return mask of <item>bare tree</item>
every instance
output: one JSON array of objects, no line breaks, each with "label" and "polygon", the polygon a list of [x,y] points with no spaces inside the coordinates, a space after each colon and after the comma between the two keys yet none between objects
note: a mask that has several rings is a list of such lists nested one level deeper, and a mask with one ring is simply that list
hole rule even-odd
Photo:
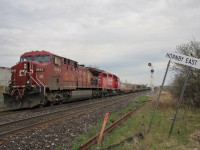
[{"label": "bare tree", "polygon": [[[199,69],[191,68],[189,75],[189,79],[185,93],[184,98],[185,101],[189,104],[194,105],[200,107],[200,71]],[[172,94],[178,97],[180,94],[184,82],[187,69],[187,67],[183,65],[179,64],[174,64],[176,65],[172,68],[175,72],[175,76],[172,83],[174,88],[173,87]],[[189,56],[194,57],[199,59],[200,57],[200,42],[193,40],[186,44],[184,44],[177,46],[176,51],[178,53]]]}]

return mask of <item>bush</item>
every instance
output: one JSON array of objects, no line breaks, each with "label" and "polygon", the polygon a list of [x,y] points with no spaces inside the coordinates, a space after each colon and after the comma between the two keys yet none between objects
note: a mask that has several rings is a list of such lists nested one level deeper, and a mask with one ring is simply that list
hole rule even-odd
[{"label": "bush", "polygon": [[[189,78],[188,82],[184,95],[184,101],[188,104],[200,107],[200,70],[195,68],[190,68],[189,74]],[[174,96],[179,97],[180,94],[186,77],[188,67],[180,64],[174,64],[176,65],[172,68],[175,72],[175,76],[172,83],[173,84],[173,88],[172,93]],[[177,46],[176,51],[178,53],[192,57],[199,58],[200,58],[200,42],[195,41],[191,41],[191,42]]]}]

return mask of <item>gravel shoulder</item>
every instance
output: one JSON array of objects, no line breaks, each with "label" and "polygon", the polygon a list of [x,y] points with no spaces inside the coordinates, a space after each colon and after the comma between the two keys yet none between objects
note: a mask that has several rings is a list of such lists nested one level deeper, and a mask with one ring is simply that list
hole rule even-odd
[{"label": "gravel shoulder", "polygon": [[42,129],[40,127],[36,132],[30,133],[25,133],[24,137],[18,136],[10,137],[8,141],[4,141],[3,143],[0,143],[0,149],[7,149],[11,150],[22,149],[31,149],[29,150],[35,149],[40,150],[61,148],[59,149],[67,150],[71,148],[73,142],[79,134],[83,134],[87,132],[90,128],[91,127],[96,124],[99,120],[103,118],[106,112],[108,112],[111,114],[117,112],[121,110],[130,104],[135,102],[135,99],[132,98],[132,99],[119,103],[108,108],[107,107],[100,110],[95,110],[97,111],[82,116],[73,120],[68,121],[56,124],[55,123],[50,126],[47,127]]}]

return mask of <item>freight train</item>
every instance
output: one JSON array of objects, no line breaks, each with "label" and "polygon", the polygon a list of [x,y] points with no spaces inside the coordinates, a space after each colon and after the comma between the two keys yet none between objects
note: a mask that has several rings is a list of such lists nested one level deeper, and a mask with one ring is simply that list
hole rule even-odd
[{"label": "freight train", "polygon": [[106,96],[115,95],[120,93],[124,93],[125,89],[120,89],[121,85],[119,77],[106,71],[95,68],[90,67],[86,67],[83,65],[78,64],[78,62],[70,59],[53,54],[47,51],[35,51],[27,52],[20,56],[20,60],[17,64],[11,67],[11,80],[9,84],[9,90],[4,93],[4,103],[8,106],[14,108],[31,108],[37,106],[42,107],[46,105],[53,105],[57,103],[62,104],[60,103],[67,102],[82,99],[86,99],[102,97]]}]

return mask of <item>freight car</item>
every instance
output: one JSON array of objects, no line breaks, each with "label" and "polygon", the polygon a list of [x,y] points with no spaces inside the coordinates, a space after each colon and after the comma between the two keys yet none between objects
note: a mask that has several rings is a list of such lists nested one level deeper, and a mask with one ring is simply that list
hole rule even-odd
[{"label": "freight car", "polygon": [[126,83],[120,83],[120,92],[124,94],[129,93],[131,93],[141,91],[149,90],[150,89],[146,86],[148,85],[141,85]]},{"label": "freight car", "polygon": [[46,51],[30,51],[32,52],[27,52],[20,56],[20,60],[17,64],[11,67],[11,80],[9,85],[9,89],[4,95],[4,103],[8,106],[14,108],[31,108],[36,106],[53,105],[56,103],[61,103],[74,100],[81,99],[95,98],[105,96],[113,95],[120,91],[120,81],[117,76],[102,70],[96,69],[97,68],[86,67],[83,65],[79,65],[78,62],[67,58],[56,55]]}]

